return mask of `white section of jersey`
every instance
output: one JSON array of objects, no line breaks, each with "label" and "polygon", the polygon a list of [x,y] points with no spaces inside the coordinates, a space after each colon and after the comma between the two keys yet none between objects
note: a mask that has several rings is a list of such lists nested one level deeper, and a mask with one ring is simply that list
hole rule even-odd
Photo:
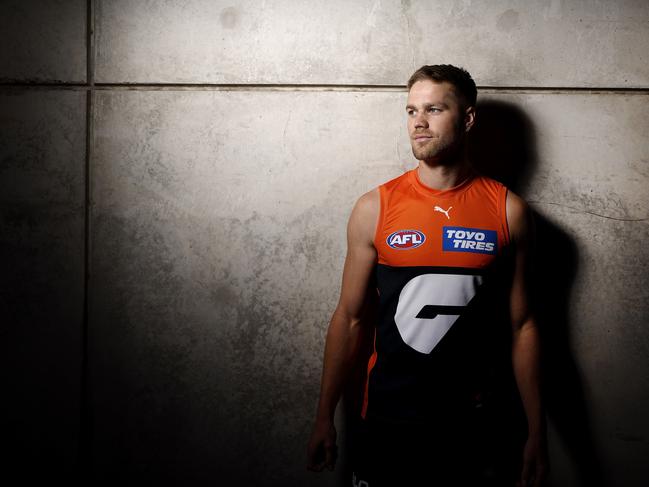
[{"label": "white section of jersey", "polygon": [[433,318],[417,318],[418,314],[428,305],[439,306],[466,306],[476,294],[477,289],[482,283],[482,277],[478,275],[438,274],[422,274],[411,279],[403,288],[400,294],[394,319],[401,337],[406,344],[418,352],[428,354],[433,350],[452,326],[460,315],[456,314],[439,314]]}]

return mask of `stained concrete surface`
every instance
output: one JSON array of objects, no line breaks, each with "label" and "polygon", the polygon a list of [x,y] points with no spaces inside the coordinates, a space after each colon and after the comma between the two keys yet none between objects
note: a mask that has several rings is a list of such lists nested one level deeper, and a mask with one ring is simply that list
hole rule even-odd
[{"label": "stained concrete surface", "polygon": [[395,1],[364,0],[349,2],[343,0],[304,2],[281,0],[230,2],[226,1],[192,0],[174,2],[98,1],[96,21],[97,39],[97,82],[179,83],[404,84],[410,73],[423,64],[447,62],[467,66],[480,86],[503,86],[648,87],[649,60],[646,48],[649,43],[649,4],[643,0],[604,2],[587,0],[538,2],[505,0],[482,2],[477,0]]},{"label": "stained concrete surface", "polygon": [[[140,474],[149,461],[157,474],[206,479],[215,476],[261,485],[290,485],[315,481],[305,473],[305,442],[315,404],[325,323],[337,298],[344,245],[345,220],[355,197],[400,169],[398,150],[403,150],[402,107],[395,97],[378,93],[198,92],[105,92],[98,97],[93,175],[92,337],[91,346],[98,471],[134,471]],[[377,114],[391,114],[383,127],[366,122]]]},{"label": "stained concrete surface", "polygon": [[80,391],[81,373],[84,251],[85,93],[52,90],[33,92],[3,92],[0,96],[0,252],[3,262],[0,274],[1,356],[3,381],[0,414],[2,425],[2,468],[5,478],[19,478],[25,481],[47,478],[69,478],[76,468],[80,433]]},{"label": "stained concrete surface", "polygon": [[0,4],[0,81],[41,82],[69,82],[82,83],[86,81],[86,0],[3,0]]}]

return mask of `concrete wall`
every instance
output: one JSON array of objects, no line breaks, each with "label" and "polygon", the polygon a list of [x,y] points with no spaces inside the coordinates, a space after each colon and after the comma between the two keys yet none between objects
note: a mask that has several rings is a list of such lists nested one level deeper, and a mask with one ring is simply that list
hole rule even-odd
[{"label": "concrete wall", "polygon": [[480,88],[479,118],[471,147],[477,163],[524,195],[535,209],[539,246],[536,297],[543,326],[553,485],[636,486],[649,482],[649,376],[648,287],[649,152],[647,112],[649,108],[649,4],[643,1],[405,1],[401,2],[183,1],[28,1],[0,3],[0,155],[0,244],[5,264],[0,275],[4,385],[2,413],[5,468],[31,478],[67,478],[76,471],[99,484],[132,479],[176,485],[216,482],[220,485],[342,485],[341,473],[316,475],[305,472],[305,448],[315,408],[326,325],[336,302],[345,247],[345,224],[354,200],[367,190],[415,165],[405,133],[405,79],[420,64],[449,62],[469,68]]}]

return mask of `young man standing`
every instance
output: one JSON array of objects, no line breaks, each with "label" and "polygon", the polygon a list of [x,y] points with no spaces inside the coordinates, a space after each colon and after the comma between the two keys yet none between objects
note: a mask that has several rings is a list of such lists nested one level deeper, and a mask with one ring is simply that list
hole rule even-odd
[{"label": "young man standing", "polygon": [[[363,323],[361,314],[368,292],[378,292],[377,320],[374,324],[374,350],[367,365],[367,377],[359,433],[352,459],[354,486],[451,485],[541,485],[547,471],[544,418],[539,387],[539,334],[528,305],[527,280],[532,221],[527,204],[503,185],[474,171],[466,156],[467,135],[475,121],[476,85],[467,71],[447,64],[421,67],[408,81],[407,119],[409,137],[419,166],[359,197],[348,222],[348,247],[339,302],[331,319],[326,340],[320,399],[314,429],[308,445],[308,468],[312,470],[333,469],[336,457],[336,432],[332,418],[344,384],[356,360]],[[527,435],[519,442],[508,427],[516,405],[510,392],[517,387],[527,422]]]}]

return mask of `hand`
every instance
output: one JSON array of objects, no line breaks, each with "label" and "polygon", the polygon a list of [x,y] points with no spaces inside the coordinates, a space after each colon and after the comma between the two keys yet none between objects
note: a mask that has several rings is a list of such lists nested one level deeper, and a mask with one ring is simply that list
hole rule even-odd
[{"label": "hand", "polygon": [[316,422],[315,426],[308,444],[307,453],[307,469],[318,472],[322,471],[326,466],[330,471],[334,469],[337,456],[336,435],[336,430],[332,421],[326,421],[324,422]]},{"label": "hand", "polygon": [[527,487],[529,486],[538,487],[542,486],[549,471],[549,464],[546,449],[543,441],[534,437],[529,437],[526,442],[523,454],[523,465],[520,479],[516,483],[516,487]]}]

